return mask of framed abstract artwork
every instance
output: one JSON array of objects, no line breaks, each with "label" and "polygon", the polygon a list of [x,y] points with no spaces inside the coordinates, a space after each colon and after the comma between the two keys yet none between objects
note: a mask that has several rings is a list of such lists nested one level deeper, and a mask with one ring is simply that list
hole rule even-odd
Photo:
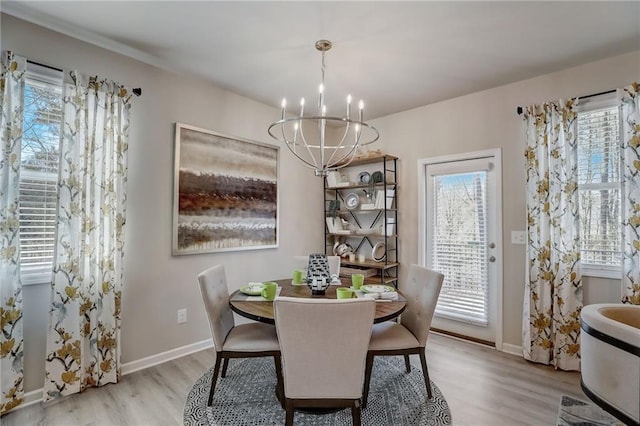
[{"label": "framed abstract artwork", "polygon": [[179,255],[240,250],[274,248],[278,246],[278,185],[279,147],[247,140],[183,124],[176,122],[175,137],[174,191],[173,214],[173,234],[172,255]]}]

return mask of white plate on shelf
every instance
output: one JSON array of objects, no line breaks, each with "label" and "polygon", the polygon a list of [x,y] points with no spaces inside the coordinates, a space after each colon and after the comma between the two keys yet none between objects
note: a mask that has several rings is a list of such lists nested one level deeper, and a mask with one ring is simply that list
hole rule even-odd
[{"label": "white plate on shelf", "polygon": [[352,192],[348,194],[347,194],[344,199],[345,207],[350,210],[357,208],[360,202],[359,196],[356,192]]},{"label": "white plate on shelf", "polygon": [[381,262],[385,259],[386,255],[386,246],[384,242],[379,242],[373,246],[372,251],[372,259],[377,262]]}]

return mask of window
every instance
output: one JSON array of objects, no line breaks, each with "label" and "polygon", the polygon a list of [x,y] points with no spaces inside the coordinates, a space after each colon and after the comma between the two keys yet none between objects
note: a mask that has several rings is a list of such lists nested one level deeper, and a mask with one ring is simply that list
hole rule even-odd
[{"label": "window", "polygon": [[578,180],[580,211],[580,232],[582,271],[584,275],[614,278],[620,278],[621,252],[621,225],[620,208],[621,199],[619,117],[619,110],[615,103],[604,101],[586,108],[578,114]]},{"label": "window", "polygon": [[51,272],[55,242],[57,195],[57,183],[62,112],[61,92],[62,88],[62,76],[60,72],[28,63],[24,94],[24,109],[20,180],[20,259],[22,284],[45,283],[51,279]]}]

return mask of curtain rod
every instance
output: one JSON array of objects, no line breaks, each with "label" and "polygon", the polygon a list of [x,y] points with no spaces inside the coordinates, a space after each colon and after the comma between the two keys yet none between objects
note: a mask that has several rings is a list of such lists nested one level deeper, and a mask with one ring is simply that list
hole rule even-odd
[{"label": "curtain rod", "polygon": [[[578,99],[584,99],[598,96],[613,93],[617,91],[614,89],[610,90],[601,92],[578,97]],[[519,106],[518,105],[516,109],[517,115],[521,115],[523,112],[523,107]]]},{"label": "curtain rod", "polygon": [[[37,62],[31,60],[27,60],[27,63],[32,63],[30,64],[36,65],[56,71],[61,72],[63,72],[63,70],[55,67]],[[141,96],[142,92],[142,88],[133,88],[132,91],[136,96]]]}]

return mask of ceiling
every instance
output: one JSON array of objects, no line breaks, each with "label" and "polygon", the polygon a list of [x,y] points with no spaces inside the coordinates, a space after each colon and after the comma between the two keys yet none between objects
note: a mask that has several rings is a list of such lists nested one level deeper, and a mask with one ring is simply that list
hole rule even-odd
[{"label": "ceiling", "polygon": [[326,78],[328,114],[343,115],[347,93],[365,101],[365,119],[371,119],[593,61],[640,49],[640,2],[458,2],[376,2],[162,1],[3,1],[1,11],[163,68],[201,77],[216,85],[266,104],[278,106],[283,96],[296,106],[301,96],[307,99],[306,111],[317,102],[317,89],[320,79],[321,54],[313,47],[316,41],[324,38],[333,42],[333,47],[326,55]]}]

